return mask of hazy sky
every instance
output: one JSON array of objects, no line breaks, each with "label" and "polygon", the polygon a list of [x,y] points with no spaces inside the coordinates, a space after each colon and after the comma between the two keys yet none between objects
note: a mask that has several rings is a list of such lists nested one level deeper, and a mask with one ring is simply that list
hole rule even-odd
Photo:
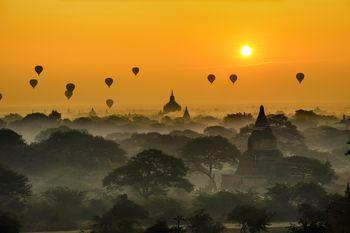
[{"label": "hazy sky", "polygon": [[[4,97],[0,104],[0,108],[12,106],[73,105],[102,106],[107,98],[113,98],[119,107],[161,107],[167,100],[172,88],[180,104],[192,107],[209,105],[213,106],[260,103],[311,103],[317,105],[324,103],[349,103],[350,74],[350,2],[345,0],[158,0],[0,0],[0,92]],[[32,68],[37,64],[42,64],[45,70],[40,78],[38,87],[33,91],[27,82],[36,75]],[[77,90],[69,105],[64,96],[66,82],[76,82]],[[253,49],[253,57],[242,58],[239,48],[248,43]],[[295,79],[295,74],[301,71],[307,75],[304,83],[300,86]],[[114,77],[117,83],[109,90],[103,82],[106,77]],[[131,68],[136,65],[142,69],[138,78],[132,77]],[[230,83],[228,77],[234,72],[240,77],[235,86]],[[212,86],[205,79],[210,72],[218,77]]]}]

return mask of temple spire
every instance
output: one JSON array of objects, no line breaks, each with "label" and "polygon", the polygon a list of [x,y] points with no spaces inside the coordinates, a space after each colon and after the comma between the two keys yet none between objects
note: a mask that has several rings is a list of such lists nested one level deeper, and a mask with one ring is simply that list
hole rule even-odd
[{"label": "temple spire", "polygon": [[267,118],[265,112],[264,107],[265,106],[261,105],[258,117],[255,124],[256,127],[265,127],[269,126]]},{"label": "temple spire", "polygon": [[173,90],[171,91],[170,102],[175,102],[175,98]]},{"label": "temple spire", "polygon": [[191,117],[190,116],[187,106],[186,106],[183,117],[183,119],[188,120],[190,120]]}]

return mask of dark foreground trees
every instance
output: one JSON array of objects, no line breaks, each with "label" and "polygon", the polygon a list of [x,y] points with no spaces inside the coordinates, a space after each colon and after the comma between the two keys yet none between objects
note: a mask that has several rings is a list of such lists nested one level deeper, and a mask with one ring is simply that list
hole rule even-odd
[{"label": "dark foreground trees", "polygon": [[189,233],[220,233],[224,232],[225,227],[222,223],[218,222],[217,222],[204,210],[200,210],[195,212],[193,216],[188,219],[188,223],[187,228]]},{"label": "dark foreground trees", "polygon": [[0,211],[0,232],[3,233],[19,233],[20,225],[20,223],[13,217],[10,214]]},{"label": "dark foreground trees", "polygon": [[326,212],[323,210],[308,204],[302,204],[299,208],[298,212],[299,210],[300,217],[298,220],[298,225],[293,225],[289,227],[288,232],[293,233],[325,233],[326,231]]},{"label": "dark foreground trees", "polygon": [[171,232],[175,233],[175,229],[170,229],[169,226],[168,226],[166,221],[158,221],[156,224],[148,228],[143,232],[146,233],[173,233]]},{"label": "dark foreground trees", "polygon": [[273,214],[269,213],[266,209],[262,208],[260,208],[250,205],[238,205],[240,206],[236,206],[228,216],[228,220],[235,222],[238,222],[241,226],[241,232],[244,233],[248,233],[246,232],[252,233],[267,232],[268,230],[267,228],[270,223],[273,216]]},{"label": "dark foreground trees", "polygon": [[27,177],[23,175],[17,173],[7,168],[0,164],[0,210],[3,210],[14,213],[18,213],[22,210],[27,199],[31,194],[31,185]]},{"label": "dark foreground trees", "polygon": [[96,223],[93,227],[92,233],[132,233],[136,232],[139,221],[144,219],[148,217],[148,212],[141,206],[133,202],[128,199],[127,195],[121,195],[118,199],[116,203],[111,210],[110,210],[102,216],[95,219]]},{"label": "dark foreground trees", "polygon": [[24,220],[24,226],[31,231],[37,231],[50,230],[54,231],[59,230],[74,230],[78,228],[81,221],[90,219],[95,214],[91,214],[87,206],[87,198],[85,193],[81,191],[64,187],[54,187],[44,192],[32,199],[28,206]]},{"label": "dark foreground trees", "polygon": [[146,150],[133,157],[126,165],[116,169],[103,179],[103,185],[110,188],[117,187],[124,187],[128,186],[133,188],[138,194],[145,198],[147,198],[155,194],[165,194],[169,188],[181,188],[190,191],[192,188],[192,184],[186,179],[187,169],[182,161],[182,160],[167,155],[157,150]]}]

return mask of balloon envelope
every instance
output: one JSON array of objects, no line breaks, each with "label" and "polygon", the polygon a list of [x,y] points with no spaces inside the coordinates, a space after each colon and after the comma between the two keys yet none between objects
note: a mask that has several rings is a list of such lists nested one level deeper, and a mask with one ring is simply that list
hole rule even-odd
[{"label": "balloon envelope", "polygon": [[1,93],[0,96],[0,101],[1,101],[3,97]]},{"label": "balloon envelope", "polygon": [[230,77],[230,81],[234,84],[238,79],[238,76],[236,74],[232,74]]},{"label": "balloon envelope", "polygon": [[139,73],[139,68],[137,67],[133,67],[132,69],[132,73],[133,72],[135,76]]},{"label": "balloon envelope", "polygon": [[302,73],[298,73],[296,76],[297,79],[299,83],[302,83],[305,77],[306,76]]},{"label": "balloon envelope", "polygon": [[35,88],[37,86],[38,82],[39,81],[35,79],[31,79],[29,82],[32,88]]},{"label": "balloon envelope", "polygon": [[111,78],[106,78],[105,81],[106,85],[109,87],[113,84],[114,80]]},{"label": "balloon envelope", "polygon": [[40,65],[36,65],[38,66],[35,66],[35,72],[39,75],[42,73],[43,69],[44,68]]},{"label": "balloon envelope", "polygon": [[109,108],[111,108],[113,106],[114,102],[112,99],[108,99],[107,101],[106,99],[106,103]]},{"label": "balloon envelope", "polygon": [[73,96],[73,92],[71,92],[67,90],[65,91],[65,95],[68,100]]},{"label": "balloon envelope", "polygon": [[75,89],[75,84],[71,83],[69,83],[66,85],[66,89],[70,92],[73,92]]},{"label": "balloon envelope", "polygon": [[207,78],[210,83],[212,84],[215,80],[216,79],[215,75],[211,74],[209,74]]}]

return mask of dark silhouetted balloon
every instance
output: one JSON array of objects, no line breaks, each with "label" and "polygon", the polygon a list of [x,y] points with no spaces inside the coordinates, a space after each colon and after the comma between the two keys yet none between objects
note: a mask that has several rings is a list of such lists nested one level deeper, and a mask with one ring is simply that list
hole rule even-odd
[{"label": "dark silhouetted balloon", "polygon": [[113,84],[114,80],[111,78],[106,78],[105,81],[106,85],[109,87]]},{"label": "dark silhouetted balloon", "polygon": [[35,71],[39,76],[43,71],[43,67],[41,65],[37,65],[36,67],[35,65]]},{"label": "dark silhouetted balloon", "polygon": [[31,88],[35,88],[37,86],[38,82],[39,81],[35,79],[31,79],[29,82],[29,84],[33,87]]},{"label": "dark silhouetted balloon", "polygon": [[306,76],[302,73],[298,73],[296,76],[296,80],[297,79],[299,83],[302,83],[305,77]]},{"label": "dark silhouetted balloon", "polygon": [[66,89],[70,92],[73,92],[75,89],[75,84],[71,83],[69,83],[66,85]]},{"label": "dark silhouetted balloon", "polygon": [[0,101],[1,101],[3,97],[1,93],[0,96]]},{"label": "dark silhouetted balloon", "polygon": [[112,99],[108,99],[107,101],[106,99],[106,103],[109,108],[111,108],[113,106],[114,102]]},{"label": "dark silhouetted balloon", "polygon": [[73,92],[71,92],[68,90],[66,90],[65,93],[65,95],[68,100],[73,96]]},{"label": "dark silhouetted balloon", "polygon": [[207,78],[210,83],[212,84],[215,80],[216,79],[215,75],[211,74],[209,74]]},{"label": "dark silhouetted balloon", "polygon": [[139,68],[137,67],[133,67],[132,69],[132,73],[133,72],[135,76],[137,76],[139,72]]},{"label": "dark silhouetted balloon", "polygon": [[235,83],[238,79],[237,75],[236,74],[232,74],[230,77],[230,80],[234,85]]}]

